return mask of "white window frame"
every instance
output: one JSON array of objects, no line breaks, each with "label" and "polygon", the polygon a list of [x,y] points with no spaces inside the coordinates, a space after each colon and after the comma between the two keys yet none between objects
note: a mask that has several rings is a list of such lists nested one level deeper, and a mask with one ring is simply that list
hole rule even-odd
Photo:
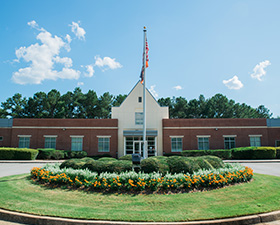
[{"label": "white window frame", "polygon": [[[111,136],[97,136],[98,140],[98,152],[110,152],[110,140]],[[101,147],[102,144],[102,149]]]},{"label": "white window frame", "polygon": [[[32,136],[33,135],[18,135],[19,139],[19,145],[18,143],[19,148],[30,148],[30,140]],[[21,138],[24,138],[22,141]]]},{"label": "white window frame", "polygon": [[[224,141],[224,149],[229,149],[237,147],[236,146],[236,139],[237,135],[223,135]],[[234,146],[232,146],[233,141],[231,140],[228,141],[229,144],[230,142],[229,147],[230,148],[226,148],[226,139],[224,138],[234,138]]]},{"label": "white window frame", "polygon": [[[182,152],[183,148],[183,140],[184,136],[170,136],[171,148],[171,152]],[[174,143],[174,141],[176,146],[174,150],[172,147],[173,147],[172,143]],[[181,147],[180,149],[178,145],[178,144],[180,143]],[[174,139],[176,140],[171,140]]]},{"label": "white window frame", "polygon": [[[70,135],[71,139],[71,151],[83,151],[83,140],[84,136],[78,135]],[[74,143],[75,138],[77,140],[81,140],[81,142],[79,141],[80,142],[76,141]]]},{"label": "white window frame", "polygon": [[[45,141],[45,148],[51,148],[56,149],[56,139],[58,135],[44,135]],[[47,142],[48,138],[51,138],[50,141]],[[46,145],[48,144],[49,146]],[[54,143],[54,147],[53,145]]]},{"label": "white window frame", "polygon": [[[209,138],[212,136],[210,135],[197,135],[196,138],[197,136],[198,150],[209,150],[210,148],[210,143]],[[200,144],[201,142],[203,146],[204,147],[200,148]],[[207,139],[207,142],[203,141]],[[202,142],[200,140],[198,139],[202,139]]]},{"label": "white window frame", "polygon": [[[261,139],[262,135],[249,135],[250,142],[250,146],[255,147],[260,147],[261,145]],[[259,141],[256,141],[256,138],[259,138]],[[256,143],[259,142],[259,144]]]},{"label": "white window frame", "polygon": [[135,125],[143,125],[144,120],[144,116],[143,112],[135,112]]}]

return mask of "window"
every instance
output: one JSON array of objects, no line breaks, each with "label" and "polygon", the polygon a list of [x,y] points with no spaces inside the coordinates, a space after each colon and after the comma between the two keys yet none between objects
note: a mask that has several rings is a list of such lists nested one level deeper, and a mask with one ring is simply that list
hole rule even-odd
[{"label": "window", "polygon": [[143,112],[135,112],[135,125],[143,125]]},{"label": "window", "polygon": [[110,150],[110,137],[107,137],[103,136],[105,137],[100,136],[99,138],[98,136],[98,152],[109,152]]},{"label": "window", "polygon": [[209,148],[209,137],[199,137],[198,135],[198,149],[201,150],[208,150]]},{"label": "window", "polygon": [[280,147],[280,140],[276,140],[275,142],[275,146],[278,147]]},{"label": "window", "polygon": [[30,146],[30,139],[31,135],[25,135],[27,136],[21,135],[17,136],[19,137],[19,148],[29,148]]},{"label": "window", "polygon": [[251,135],[250,138],[250,146],[254,146],[257,147],[261,146],[261,136],[260,135],[256,136]]},{"label": "window", "polygon": [[0,136],[0,141],[3,141],[3,136]]},{"label": "window", "polygon": [[171,137],[171,152],[181,152],[182,150],[183,145],[182,142],[182,137]]},{"label": "window", "polygon": [[224,143],[225,149],[228,149],[235,148],[236,144],[235,146],[235,136],[224,136]]},{"label": "window", "polygon": [[45,138],[45,148],[49,148],[56,149],[56,137],[58,136],[50,136],[46,135],[44,136]]},{"label": "window", "polygon": [[83,149],[83,136],[71,136],[71,151],[82,151]]},{"label": "window", "polygon": [[138,102],[141,103],[142,101],[142,97],[138,97]]}]

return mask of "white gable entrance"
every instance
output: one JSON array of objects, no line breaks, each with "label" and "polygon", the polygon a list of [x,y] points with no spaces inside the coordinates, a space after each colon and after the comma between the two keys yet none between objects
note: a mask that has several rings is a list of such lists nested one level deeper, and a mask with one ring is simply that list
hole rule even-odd
[{"label": "white gable entrance", "polygon": [[[118,155],[119,157],[127,154],[131,154],[136,151],[140,151],[142,144],[139,143],[143,140],[143,101],[142,103],[143,95],[143,85],[139,82],[138,82],[121,105],[118,107],[112,107],[112,119],[118,119]],[[163,151],[162,142],[162,119],[168,119],[169,116],[168,107],[162,107],[158,104],[156,100],[146,88],[146,129],[148,156],[161,155]]]}]

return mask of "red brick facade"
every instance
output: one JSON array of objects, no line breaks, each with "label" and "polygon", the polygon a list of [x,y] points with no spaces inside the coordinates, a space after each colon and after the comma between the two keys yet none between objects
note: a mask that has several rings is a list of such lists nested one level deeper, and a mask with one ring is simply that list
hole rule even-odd
[{"label": "red brick facade", "polygon": [[171,153],[171,137],[181,137],[183,144],[183,150],[194,150],[198,149],[198,136],[209,136],[209,149],[225,149],[224,140],[224,136],[231,136],[235,137],[235,143],[236,147],[250,146],[250,136],[253,135],[261,136],[261,146],[275,146],[275,141],[280,139],[280,128],[267,127],[266,119],[163,119],[163,135],[164,145],[163,153]]},{"label": "red brick facade", "polygon": [[[118,121],[114,119],[13,119],[13,127],[9,129],[0,129],[0,136],[3,136],[3,140],[5,140],[2,145],[5,146],[18,147],[19,143],[19,135],[31,135],[30,140],[30,148],[45,148],[45,135],[51,135],[56,136],[56,149],[63,150],[71,150],[71,136],[83,136],[83,150],[87,152],[89,156],[107,153],[115,157],[117,156],[118,136]],[[110,138],[110,152],[98,152],[98,137],[106,136]]]},{"label": "red brick facade", "polygon": [[[71,150],[71,136],[79,136],[83,138],[83,150],[87,152],[89,156],[104,154],[104,152],[98,152],[98,137],[110,137],[110,151],[106,152],[114,157],[117,157],[118,151],[118,119],[13,119],[11,127],[0,126],[0,147],[4,146],[9,147],[19,147],[19,136],[26,135],[30,137],[30,148],[45,148],[45,135],[56,136],[56,149],[65,150]],[[261,146],[275,146],[277,139],[280,144],[280,126],[267,126],[267,119],[163,119],[162,123],[163,135],[163,153],[171,153],[171,137],[182,137],[183,150],[193,150],[198,149],[198,137],[209,137],[209,149],[225,149],[224,138],[228,136],[235,136],[235,143],[236,147],[250,146],[250,136],[259,136],[261,141]]]}]

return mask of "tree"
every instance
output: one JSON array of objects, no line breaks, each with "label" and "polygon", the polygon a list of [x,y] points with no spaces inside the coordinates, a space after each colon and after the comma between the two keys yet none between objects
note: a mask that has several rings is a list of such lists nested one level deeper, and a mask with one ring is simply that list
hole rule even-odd
[{"label": "tree", "polygon": [[89,90],[87,94],[86,94],[84,99],[83,100],[83,106],[85,111],[86,117],[84,118],[97,118],[98,116],[98,107],[97,109],[98,102],[98,98],[96,92],[92,90]]},{"label": "tree", "polygon": [[18,93],[17,93],[11,98],[9,98],[6,100],[7,101],[2,103],[2,115],[10,116],[13,118],[22,118],[26,117],[24,108],[25,109],[27,101],[25,97],[23,98],[22,99],[22,95]]},{"label": "tree", "polygon": [[47,97],[46,93],[42,92],[38,92],[34,94],[33,98],[30,97],[27,102],[26,106],[24,110],[27,117],[30,118],[44,118],[47,116],[47,112],[45,107],[46,103],[46,99]]},{"label": "tree", "polygon": [[110,118],[111,114],[111,109],[113,101],[113,94],[112,96],[109,92],[105,92],[102,96],[100,96],[98,100],[97,111],[98,112],[97,117],[105,119],[106,118]]},{"label": "tree", "polygon": [[128,95],[123,95],[119,94],[118,96],[114,97],[113,104],[113,106],[120,106],[127,96]]}]

